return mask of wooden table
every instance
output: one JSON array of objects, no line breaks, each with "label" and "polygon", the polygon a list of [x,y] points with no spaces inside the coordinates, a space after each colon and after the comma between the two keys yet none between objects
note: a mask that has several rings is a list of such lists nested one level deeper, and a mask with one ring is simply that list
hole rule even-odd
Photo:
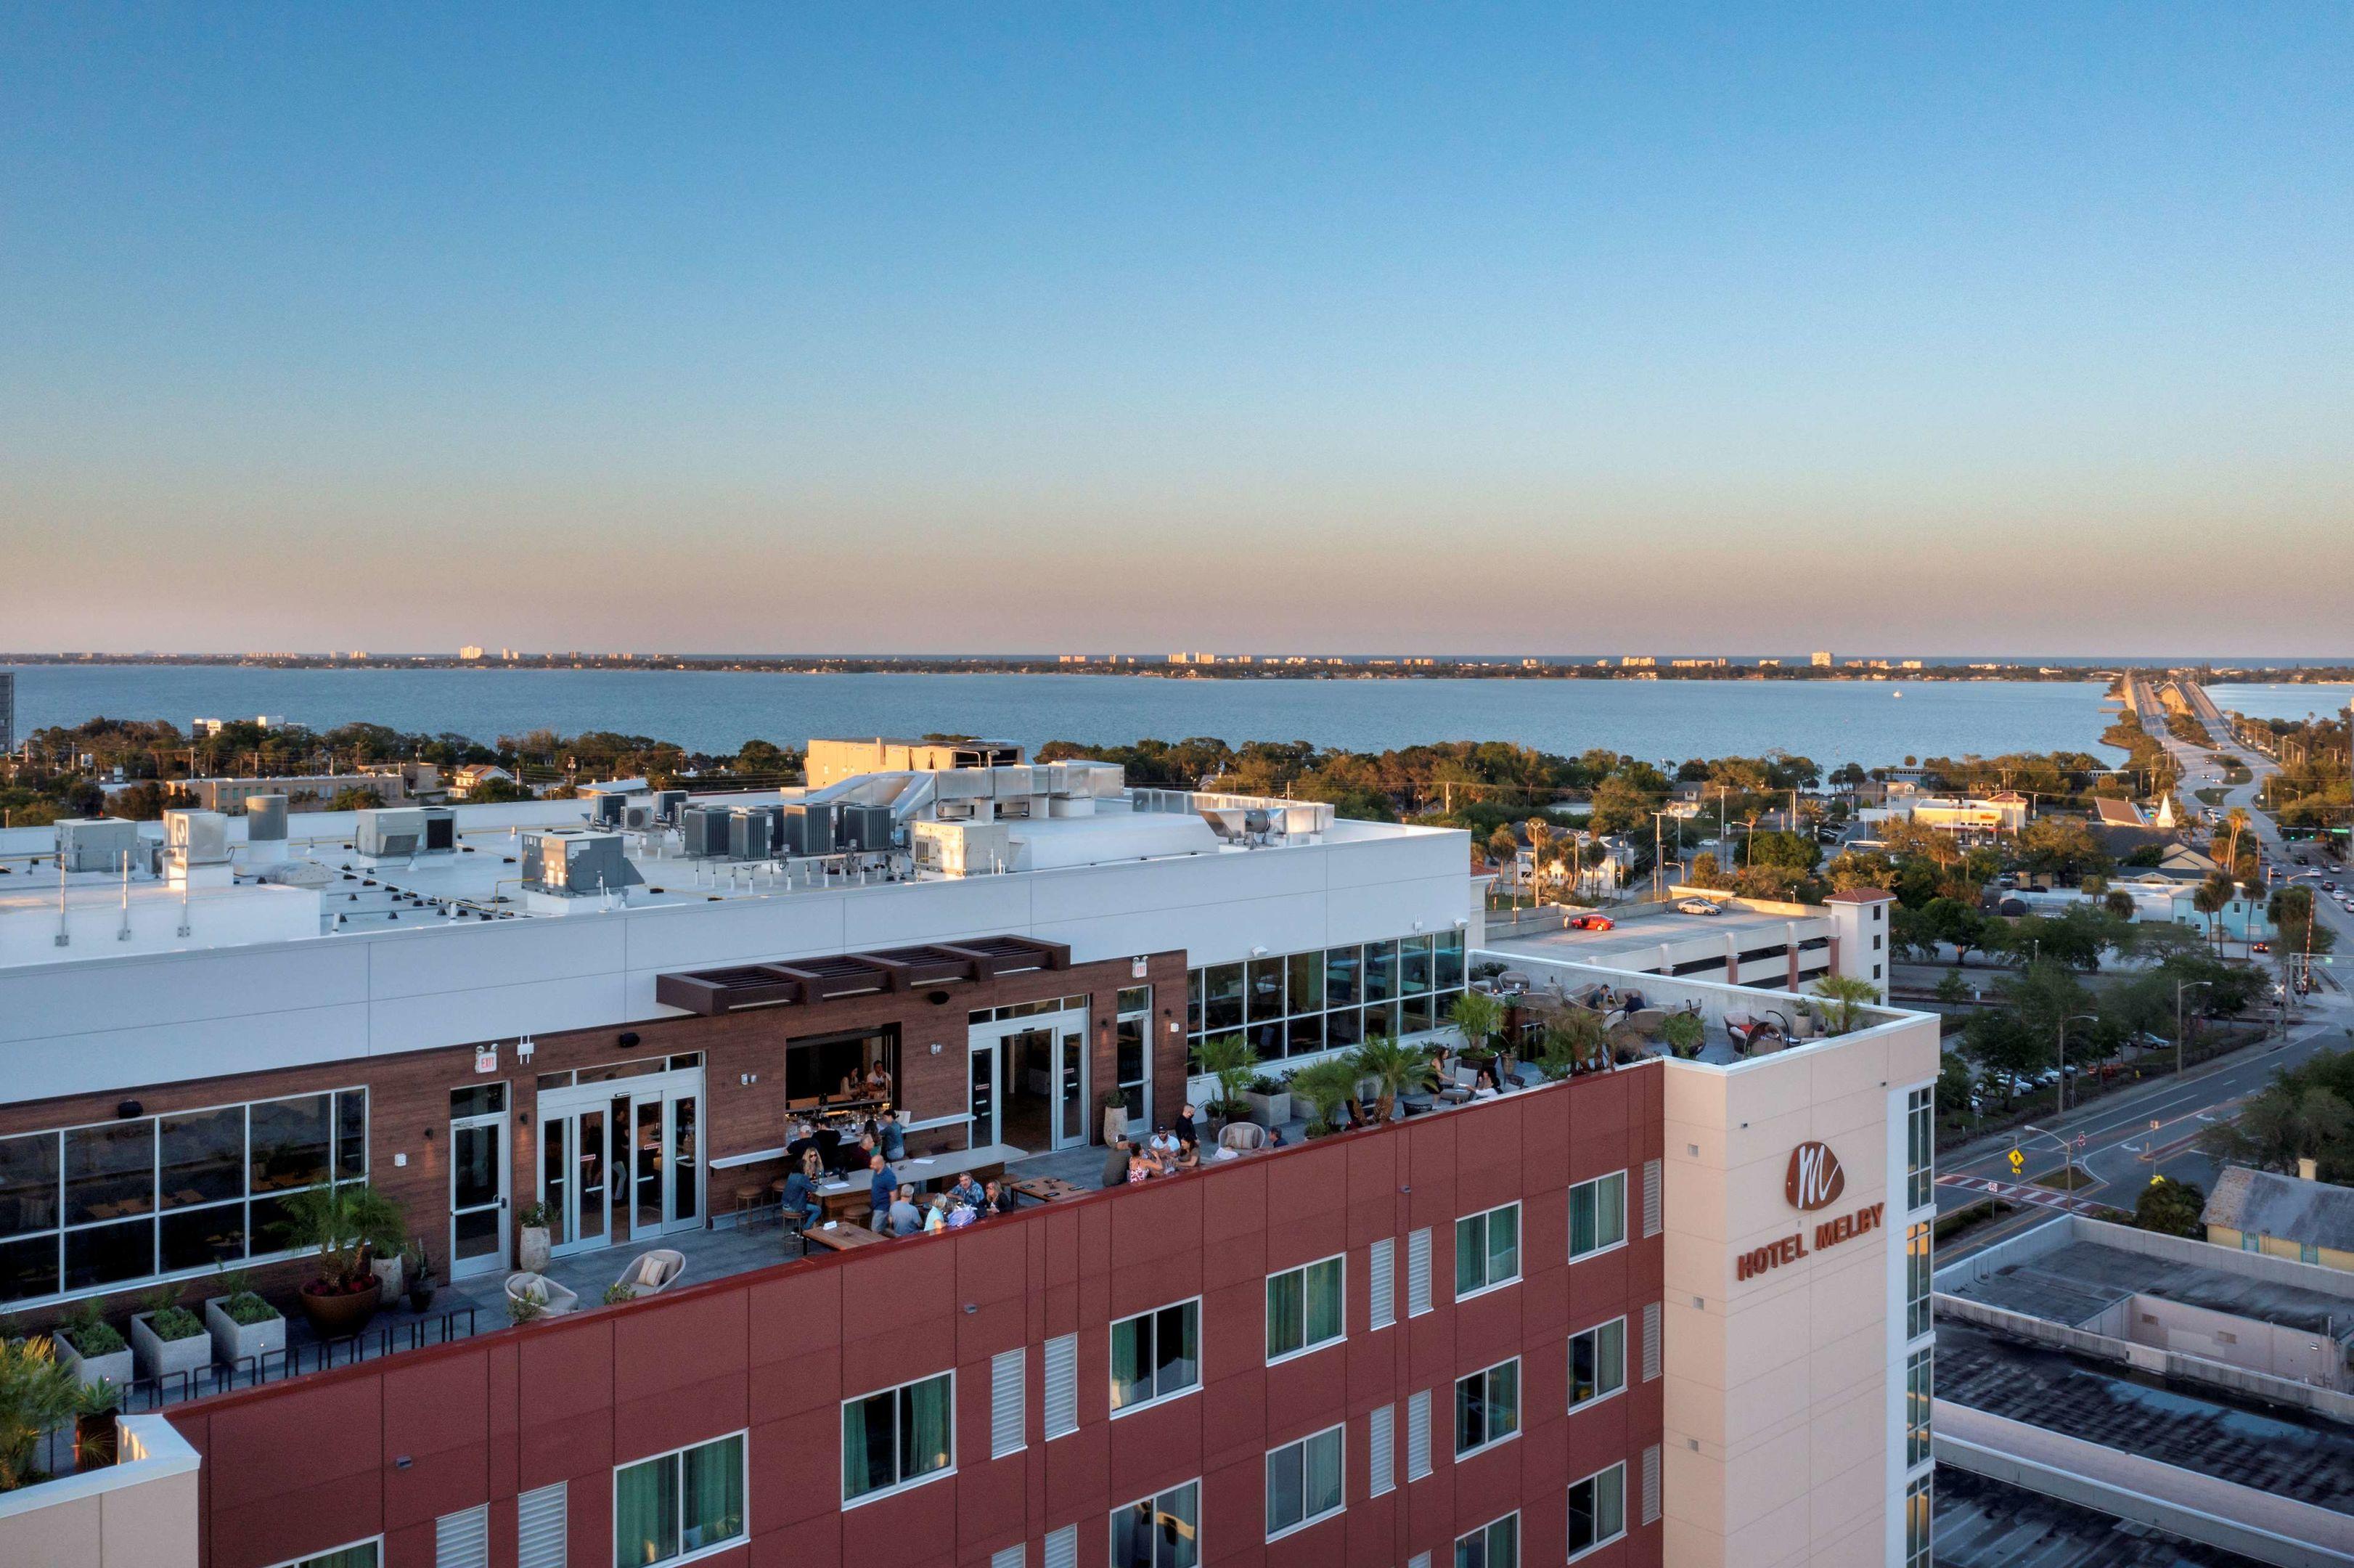
[{"label": "wooden table", "polygon": [[863,1223],[873,1213],[871,1185],[864,1172],[856,1181],[821,1183],[815,1192],[823,1218],[846,1221],[854,1218]]},{"label": "wooden table", "polygon": [[1014,1181],[1010,1184],[1012,1191],[1041,1202],[1049,1202],[1078,1195],[1089,1190],[1060,1178],[1041,1176]]},{"label": "wooden table", "polygon": [[821,1226],[805,1230],[801,1234],[805,1245],[838,1251],[847,1251],[889,1239],[864,1225],[838,1224],[831,1229]]}]

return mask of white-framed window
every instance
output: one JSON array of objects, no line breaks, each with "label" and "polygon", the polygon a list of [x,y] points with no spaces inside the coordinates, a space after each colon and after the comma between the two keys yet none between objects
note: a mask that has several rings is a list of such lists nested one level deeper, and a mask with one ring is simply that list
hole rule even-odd
[{"label": "white-framed window", "polygon": [[1567,1558],[1572,1561],[1620,1537],[1625,1532],[1625,1466],[1622,1461],[1571,1484],[1568,1489]]},{"label": "white-framed window", "polygon": [[368,1175],[368,1101],[365,1086],[269,1099],[184,1109],[0,1138],[0,1308],[117,1291],[154,1280],[208,1277],[226,1266],[290,1256],[286,1198],[306,1188],[366,1181]]},{"label": "white-framed window", "polygon": [[1198,1298],[1116,1321],[1110,1327],[1109,1403],[1114,1418],[1197,1389],[1201,1382],[1199,1356],[1200,1302]]},{"label": "white-framed window", "polygon": [[1572,1186],[1569,1195],[1569,1257],[1574,1260],[1625,1244],[1627,1230],[1626,1172],[1622,1170]]},{"label": "white-framed window", "polygon": [[1930,1333],[1934,1326],[1932,1294],[1934,1271],[1932,1224],[1925,1222],[1908,1226],[1906,1243],[1906,1338],[1916,1339]]},{"label": "white-framed window", "polygon": [[1336,1425],[1269,1451],[1266,1459],[1266,1506],[1267,1539],[1270,1542],[1343,1511],[1343,1425]]},{"label": "white-framed window", "polygon": [[614,1467],[613,1518],[614,1568],[642,1568],[695,1560],[747,1540],[748,1444],[745,1432],[737,1433]]},{"label": "white-framed window", "polygon": [[1519,1432],[1520,1359],[1516,1357],[1458,1380],[1456,1384],[1456,1425],[1455,1457],[1459,1461],[1514,1437]]},{"label": "white-framed window", "polygon": [[1520,1275],[1520,1202],[1514,1202],[1488,1211],[1458,1218],[1456,1224],[1455,1297],[1458,1300],[1518,1281]]},{"label": "white-framed window", "polygon": [[1123,1568],[1199,1568],[1200,1482],[1198,1478],[1145,1497],[1112,1510],[1109,1520],[1110,1563]]},{"label": "white-framed window", "polygon": [[844,1507],[899,1491],[955,1472],[954,1371],[843,1402],[843,1497]]},{"label": "white-framed window", "polygon": [[322,1552],[276,1564],[272,1568],[380,1568],[382,1540],[381,1535]]},{"label": "white-framed window", "polygon": [[1454,1547],[1454,1568],[1518,1568],[1519,1516],[1516,1510],[1457,1539]]},{"label": "white-framed window", "polygon": [[1267,1345],[1268,1365],[1339,1341],[1344,1337],[1343,1257],[1337,1255],[1269,1276],[1267,1281]]},{"label": "white-framed window", "polygon": [[1628,1321],[1623,1316],[1572,1335],[1569,1343],[1569,1407],[1573,1409],[1609,1397],[1624,1388],[1627,1379],[1626,1342]]},{"label": "white-framed window", "polygon": [[1934,1396],[1934,1347],[1924,1347],[1908,1356],[1906,1374],[1906,1464],[1908,1468],[1925,1463],[1931,1456],[1931,1416]]},{"label": "white-framed window", "polygon": [[1923,1087],[1909,1092],[1907,1104],[1908,1208],[1923,1208],[1934,1202],[1934,1088]]},{"label": "white-framed window", "polygon": [[1908,1484],[1905,1496],[1905,1549],[1904,1568],[1930,1568],[1932,1534],[1932,1475],[1925,1475]]}]

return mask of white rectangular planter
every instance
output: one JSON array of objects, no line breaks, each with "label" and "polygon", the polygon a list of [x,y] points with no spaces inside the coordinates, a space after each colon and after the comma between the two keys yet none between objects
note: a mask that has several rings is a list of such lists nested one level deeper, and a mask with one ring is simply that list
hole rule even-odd
[{"label": "white rectangular planter", "polygon": [[169,1342],[159,1338],[150,1326],[151,1313],[133,1314],[131,1337],[137,1364],[143,1377],[158,1378],[202,1369],[211,1362],[213,1345],[210,1336],[202,1333]]},{"label": "white rectangular planter", "polygon": [[1291,1097],[1288,1091],[1279,1091],[1272,1095],[1264,1095],[1255,1091],[1246,1092],[1245,1099],[1251,1108],[1251,1119],[1270,1131],[1291,1119]]},{"label": "white rectangular planter", "polygon": [[232,1367],[246,1358],[252,1358],[258,1373],[261,1356],[284,1351],[286,1319],[281,1316],[249,1325],[239,1324],[224,1310],[228,1297],[207,1298],[203,1308],[215,1361]]},{"label": "white rectangular planter", "polygon": [[133,1379],[133,1351],[128,1344],[120,1351],[92,1358],[80,1355],[61,1333],[51,1337],[60,1361],[73,1368],[84,1386],[90,1386],[103,1382],[125,1388]]}]

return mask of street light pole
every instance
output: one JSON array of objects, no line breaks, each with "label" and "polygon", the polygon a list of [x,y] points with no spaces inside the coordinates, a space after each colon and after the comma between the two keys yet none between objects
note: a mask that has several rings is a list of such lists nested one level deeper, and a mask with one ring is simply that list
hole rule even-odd
[{"label": "street light pole", "polygon": [[2064,1115],[2067,1108],[2067,1093],[2068,1084],[2065,1061],[2065,1035],[2068,1023],[2078,1021],[2098,1022],[2097,1015],[2082,1014],[2064,1016],[2058,1026],[2058,1050],[2060,1079],[2058,1087],[2059,1113]]},{"label": "street light pole", "polygon": [[2185,1032],[2182,1001],[2185,990],[2201,987],[2211,987],[2215,982],[2206,980],[2195,981],[2179,981],[2176,986],[2177,1044],[2177,1074],[2179,1081],[2184,1071],[2184,1055]]}]

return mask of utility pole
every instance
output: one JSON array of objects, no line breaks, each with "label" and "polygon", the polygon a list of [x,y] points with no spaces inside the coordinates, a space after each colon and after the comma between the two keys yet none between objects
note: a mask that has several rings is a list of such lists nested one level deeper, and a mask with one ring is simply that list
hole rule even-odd
[{"label": "utility pole", "polygon": [[2185,1070],[2184,1053],[2186,1034],[2182,1004],[2185,990],[2201,987],[2211,987],[2214,982],[2208,980],[2195,981],[2178,981],[2176,985],[2177,1053],[2177,1077],[2180,1078]]},{"label": "utility pole", "polygon": [[2058,1064],[2060,1075],[2058,1091],[2060,1114],[2064,1115],[2067,1109],[2068,1087],[2065,1057],[2065,1035],[2068,1023],[2078,1021],[2097,1022],[2097,1015],[2081,1014],[2063,1017],[2058,1027]]}]

